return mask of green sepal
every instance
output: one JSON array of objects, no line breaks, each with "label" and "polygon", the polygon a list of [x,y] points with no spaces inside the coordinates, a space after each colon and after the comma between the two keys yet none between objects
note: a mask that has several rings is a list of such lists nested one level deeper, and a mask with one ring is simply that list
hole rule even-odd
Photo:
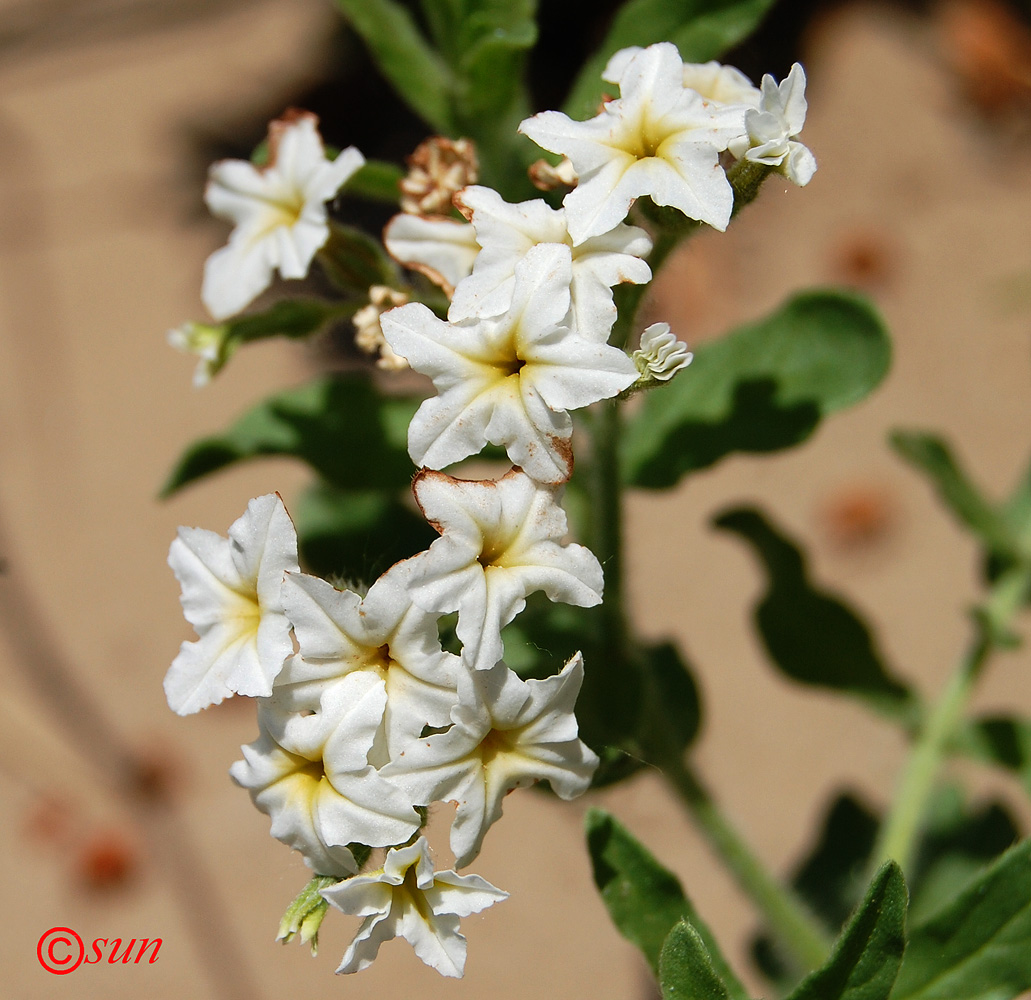
[{"label": "green sepal", "polygon": [[330,225],[330,236],[324,246],[318,251],[317,258],[328,278],[341,290],[351,295],[367,296],[369,288],[374,285],[397,287],[401,282],[399,266],[389,257],[381,243],[362,230],[333,221]]},{"label": "green sepal", "polygon": [[407,428],[418,405],[417,399],[382,396],[368,377],[351,374],[337,377],[326,377],[277,394],[251,408],[224,432],[193,443],[183,454],[160,492],[166,498],[191,482],[242,461],[272,455],[296,457],[309,464],[326,482],[343,489],[403,489],[410,483],[414,470],[407,453]]},{"label": "green sepal", "polygon": [[604,95],[613,93],[616,88],[600,79],[606,63],[616,51],[631,46],[645,46],[664,41],[671,41],[676,45],[684,62],[704,62],[717,57],[753,32],[773,5],[774,0],[629,0],[618,11],[601,46],[583,65],[563,106],[564,112],[574,119],[586,119],[594,116]]},{"label": "green sepal", "polygon": [[824,416],[862,400],[880,383],[890,364],[890,343],[883,324],[871,306],[859,296],[831,291],[814,291],[798,295],[765,320],[737,329],[721,339],[697,346],[692,365],[664,390],[649,393],[626,423],[621,456],[623,479],[630,485],[654,489],[671,487],[686,473],[705,468],[736,452],[764,453],[797,445],[811,435]]},{"label": "green sepal", "polygon": [[713,522],[717,528],[733,532],[750,544],[766,572],[766,589],[754,610],[756,626],[771,660],[782,673],[799,683],[833,690],[861,699],[875,710],[911,730],[921,717],[919,699],[903,682],[892,676],[885,664],[870,629],[848,605],[837,596],[814,586],[808,577],[806,561],[799,547],[773,526],[763,514],[753,508],[740,508],[720,514]]},{"label": "green sepal", "polygon": [[908,896],[904,878],[898,865],[889,861],[876,874],[859,906],[836,943],[830,957],[823,967],[809,974],[789,996],[786,1000],[887,1000],[898,975],[905,948],[905,926]]},{"label": "green sepal", "polygon": [[316,955],[318,950],[318,933],[329,904],[321,895],[321,890],[342,881],[340,877],[315,875],[294,899],[282,917],[276,938],[286,944],[296,939],[310,944],[312,955]]},{"label": "green sepal", "polygon": [[712,968],[725,986],[727,996],[735,1000],[747,1000],[749,995],[724,958],[713,935],[699,916],[674,875],[670,872],[611,815],[599,809],[590,809],[585,819],[585,829],[595,882],[612,919],[620,933],[640,949],[654,972],[659,975],[663,946],[675,925],[682,921],[688,922],[702,944]]}]

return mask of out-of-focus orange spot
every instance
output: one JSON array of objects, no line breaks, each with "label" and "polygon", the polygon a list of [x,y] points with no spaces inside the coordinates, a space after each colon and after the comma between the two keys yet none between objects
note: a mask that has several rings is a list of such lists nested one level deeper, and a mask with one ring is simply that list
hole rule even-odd
[{"label": "out-of-focus orange spot", "polygon": [[961,81],[968,98],[986,114],[993,115],[1022,106],[1031,106],[1031,30],[1008,5],[997,0],[951,0],[940,9],[940,21],[944,54]]},{"label": "out-of-focus orange spot", "polygon": [[25,818],[23,828],[26,837],[32,844],[50,846],[59,845],[68,839],[73,826],[73,810],[65,800],[49,796],[41,796],[29,809]]},{"label": "out-of-focus orange spot", "polygon": [[832,250],[831,259],[836,280],[858,288],[868,289],[886,284],[893,276],[897,267],[898,255],[889,235],[869,228],[857,228],[840,233]]},{"label": "out-of-focus orange spot", "polygon": [[821,518],[824,528],[832,543],[842,549],[857,549],[881,543],[893,530],[897,522],[897,506],[891,493],[883,487],[871,484],[852,484],[837,491],[822,505]]},{"label": "out-of-focus orange spot", "polygon": [[134,879],[138,866],[136,852],[121,832],[116,830],[108,830],[95,835],[83,846],[76,860],[76,872],[81,882],[92,891],[108,891],[126,886]]}]

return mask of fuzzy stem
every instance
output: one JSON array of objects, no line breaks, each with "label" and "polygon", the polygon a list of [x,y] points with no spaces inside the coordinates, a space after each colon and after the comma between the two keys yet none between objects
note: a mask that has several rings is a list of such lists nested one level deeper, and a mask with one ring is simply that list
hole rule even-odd
[{"label": "fuzzy stem", "polygon": [[1016,566],[1003,574],[992,588],[984,605],[975,612],[975,633],[946,688],[926,719],[913,746],[897,790],[893,805],[881,828],[873,855],[872,872],[888,859],[895,859],[905,872],[911,868],[927,806],[949,741],[956,729],[973,688],[991,654],[1004,643],[1009,625],[1026,600],[1031,583],[1031,567]]},{"label": "fuzzy stem", "polygon": [[[817,968],[828,955],[830,944],[820,926],[791,891],[776,880],[744,842],[683,759],[681,747],[658,720],[664,719],[661,703],[648,716],[656,720],[650,731],[646,755],[659,765],[668,782],[677,791],[689,814],[717,855],[770,924],[771,928],[803,969]],[[600,403],[590,423],[592,505],[595,513],[590,541],[605,570],[605,599],[602,606],[602,640],[613,664],[622,670],[647,669],[635,649],[625,611],[623,540],[623,488],[619,465],[621,422],[621,401],[614,399]],[[618,318],[610,341],[617,346],[626,347],[646,286],[621,286]],[[699,227],[659,228],[649,260],[654,276],[682,238]],[[640,679],[647,689],[646,699],[655,694],[652,679],[645,674]]]},{"label": "fuzzy stem", "polygon": [[772,931],[802,969],[807,971],[821,966],[830,952],[831,942],[821,926],[794,892],[780,883],[754,854],[715,802],[689,765],[677,757],[664,762],[663,773],[670,785],[678,794],[690,817],[741,888],[765,918]]}]

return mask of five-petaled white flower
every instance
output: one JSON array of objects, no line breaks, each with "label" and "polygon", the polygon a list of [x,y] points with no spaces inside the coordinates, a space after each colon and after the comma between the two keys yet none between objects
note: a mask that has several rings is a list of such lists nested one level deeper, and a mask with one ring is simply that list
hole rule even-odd
[{"label": "five-petaled white flower", "polygon": [[269,160],[263,168],[241,160],[224,160],[212,165],[204,200],[213,214],[236,224],[227,245],[207,258],[201,296],[212,315],[220,321],[241,311],[269,286],[275,269],[286,279],[304,278],[315,254],[330,236],[325,203],[336,195],[342,186],[364,163],[364,156],[353,146],[343,150],[334,161],[327,160],[314,114],[294,110],[269,124]]},{"label": "five-petaled white flower", "polygon": [[531,248],[516,266],[511,307],[502,317],[458,323],[443,322],[422,304],[409,304],[383,314],[381,323],[387,343],[417,371],[430,375],[440,395],[423,402],[409,426],[409,453],[416,464],[438,470],[479,452],[488,443],[504,446],[511,461],[542,483],[564,482],[572,472],[571,436],[573,423],[567,411],[616,395],[635,381],[638,372],[628,357],[616,348],[589,340],[567,326],[572,276],[571,251],[567,245],[541,244]]},{"label": "five-petaled white flower", "polygon": [[164,687],[169,705],[175,712],[185,716],[234,695],[266,696],[272,693],[273,681],[293,651],[289,625],[281,601],[281,588],[286,571],[298,571],[296,532],[278,493],[250,500],[246,513],[230,527],[228,540],[207,529],[182,527],[170,548],[168,561],[182,587],[181,601],[186,619],[193,625],[199,637],[197,641],[183,643],[165,678]]},{"label": "five-petaled white flower", "polygon": [[597,558],[584,545],[560,543],[568,529],[566,514],[559,504],[562,487],[541,485],[516,468],[497,481],[463,481],[439,472],[424,470],[417,476],[413,488],[423,514],[442,534],[427,551],[411,559],[411,598],[429,610],[440,612],[458,611],[457,636],[463,642],[462,659],[473,669],[491,668],[503,655],[501,631],[525,606],[525,597],[542,589],[551,600],[589,608],[602,601],[603,573]]},{"label": "five-petaled white flower", "polygon": [[806,77],[801,64],[795,63],[787,77],[778,85],[771,75],[765,74],[761,82],[761,97],[757,108],[748,110],[745,116],[744,133],[729,142],[729,150],[738,160],[743,159],[776,168],[795,184],[804,187],[811,179],[817,167],[812,151],[794,138],[802,131],[807,111],[805,95]]},{"label": "five-petaled white flower", "polygon": [[453,871],[434,871],[425,838],[420,837],[414,844],[389,851],[382,869],[351,878],[322,890],[323,897],[342,912],[365,918],[344,956],[337,973],[353,973],[368,967],[377,956],[381,944],[398,936],[407,940],[422,961],[445,976],[458,978],[463,975],[466,956],[466,941],[459,931],[459,919],[481,911],[509,896],[477,875],[460,876]]},{"label": "five-petaled white flower", "polygon": [[519,130],[546,149],[569,156],[580,182],[564,199],[569,230],[575,245],[607,232],[623,220],[636,197],[648,196],[657,204],[677,208],[687,216],[724,230],[729,222],[734,197],[717,155],[742,128],[743,108],[709,102],[683,85],[683,64],[675,45],[660,42],[636,53],[619,69],[620,98],[606,103],[598,117],[579,123],[556,111],[546,111],[522,122]]},{"label": "five-petaled white flower", "polygon": [[459,869],[472,861],[479,852],[486,830],[501,816],[503,798],[513,789],[547,779],[558,796],[568,801],[586,791],[599,759],[579,738],[574,706],[583,678],[582,658],[577,652],[560,673],[541,680],[523,681],[501,661],[490,670],[465,673],[459,680],[460,703],[452,711],[453,726],[445,732],[414,741],[380,772],[403,788],[417,805],[440,800],[456,801],[457,809],[449,840]]},{"label": "five-petaled white flower", "polygon": [[438,617],[411,603],[408,582],[412,568],[412,559],[397,564],[375,582],[363,599],[350,590],[339,590],[318,577],[288,573],[283,591],[283,604],[294,627],[300,653],[285,664],[264,717],[275,738],[285,745],[294,727],[309,725],[301,711],[317,712],[321,692],[355,672],[365,672],[384,681],[387,696],[382,717],[382,739],[378,739],[372,762],[378,766],[386,762],[386,754],[420,736],[425,725],[445,726],[457,697],[458,657],[441,649],[436,625]]},{"label": "five-petaled white flower", "polygon": [[509,205],[491,188],[471,185],[454,197],[455,205],[472,221],[481,250],[474,262],[471,275],[457,286],[448,314],[449,321],[457,322],[476,317],[488,317],[503,314],[511,304],[516,264],[537,244],[552,243],[571,245],[572,277],[570,290],[574,329],[589,339],[605,343],[617,315],[610,288],[622,282],[642,284],[651,280],[651,270],[643,259],[652,249],[651,239],[641,228],[620,224],[611,231],[574,246],[567,230],[565,209],[553,210],[542,198]]},{"label": "five-petaled white flower", "polygon": [[419,827],[421,821],[408,796],[381,776],[367,761],[382,721],[387,696],[383,680],[367,672],[352,673],[296,705],[297,713],[284,727],[275,704],[263,703],[259,715],[259,739],[241,748],[245,757],[230,768],[231,778],[249,791],[255,806],[271,817],[271,835],[299,851],[317,874],[351,874],[357,869],[347,845],[356,842],[371,846],[388,846],[406,841]]}]

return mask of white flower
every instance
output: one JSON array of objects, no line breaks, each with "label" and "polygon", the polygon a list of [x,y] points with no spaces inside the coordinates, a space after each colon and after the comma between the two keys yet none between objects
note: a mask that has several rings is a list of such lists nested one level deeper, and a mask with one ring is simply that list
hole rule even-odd
[{"label": "white flower", "polygon": [[509,895],[476,875],[459,876],[453,871],[434,871],[425,837],[420,837],[416,843],[389,851],[382,869],[355,877],[322,890],[323,897],[342,912],[365,918],[344,956],[337,973],[353,973],[368,967],[376,958],[381,944],[399,936],[407,940],[421,960],[445,976],[458,978],[463,975],[466,953],[466,941],[459,931],[459,918],[483,911]]},{"label": "white flower", "polygon": [[621,98],[606,103],[599,116],[579,123],[556,111],[543,112],[521,123],[519,130],[546,149],[568,156],[579,177],[578,186],[563,200],[574,245],[608,231],[623,220],[635,198],[647,195],[657,204],[675,207],[688,216],[723,230],[729,221],[733,203],[732,191],[717,156],[742,129],[742,110],[709,102],[683,86],[683,65],[675,45],[660,42],[634,54],[620,70]]},{"label": "white flower", "polygon": [[263,705],[263,718],[271,733],[285,746],[299,746],[300,733],[316,724],[312,720],[324,711],[323,692],[358,671],[383,681],[387,696],[381,716],[383,746],[375,749],[372,763],[383,764],[391,751],[420,736],[425,725],[445,726],[457,697],[458,657],[441,650],[436,623],[438,616],[413,605],[407,589],[412,560],[399,563],[373,584],[364,599],[349,590],[338,590],[317,577],[289,573],[283,588],[283,604],[294,627],[300,653],[288,661],[276,683],[272,698]]},{"label": "white flower", "polygon": [[795,139],[803,127],[807,110],[805,95],[806,78],[802,66],[795,62],[787,78],[779,84],[768,74],[761,80],[761,98],[757,109],[748,110],[745,117],[745,133],[729,142],[729,151],[738,159],[744,159],[776,168],[795,184],[802,186],[807,184],[816,170],[816,161],[810,150]]},{"label": "white flower", "polygon": [[[458,285],[447,316],[452,323],[476,317],[498,316],[511,305],[516,264],[538,243],[571,244],[564,209],[554,210],[542,198],[509,205],[492,189],[472,185],[455,195],[455,203],[475,227],[476,239],[482,249],[474,262],[471,275]],[[617,315],[610,288],[621,282],[646,283],[651,280],[651,270],[643,258],[653,249],[649,236],[639,228],[620,224],[609,232],[587,240],[571,249],[572,277],[570,289],[574,330],[591,340],[605,343]]]},{"label": "white flower", "polygon": [[400,264],[421,273],[443,289],[450,298],[458,283],[470,273],[480,248],[472,225],[448,218],[428,218],[402,213],[393,217],[384,230],[383,238],[386,249]]},{"label": "white flower", "polygon": [[284,279],[305,278],[315,253],[328,241],[329,230],[325,205],[365,161],[361,153],[352,146],[342,151],[334,161],[327,160],[314,114],[293,111],[269,125],[269,160],[260,168],[241,160],[225,160],[212,165],[204,198],[212,213],[236,224],[227,245],[210,256],[205,265],[202,299],[213,316],[220,321],[241,311],[269,286],[276,268]]},{"label": "white flower", "polygon": [[230,527],[228,540],[206,529],[182,527],[170,548],[168,561],[182,588],[181,601],[186,619],[193,625],[200,639],[183,643],[165,678],[164,687],[169,706],[180,715],[191,714],[234,694],[264,696],[271,694],[273,681],[293,650],[289,625],[279,596],[285,572],[298,570],[296,532],[278,493],[251,500],[245,514]]},{"label": "white flower", "polygon": [[637,370],[623,352],[609,345],[592,342],[567,327],[572,273],[570,247],[544,243],[530,249],[516,268],[511,308],[502,317],[457,324],[443,322],[422,304],[408,304],[383,315],[381,322],[387,343],[416,370],[432,377],[439,395],[423,402],[409,427],[409,454],[417,465],[439,469],[478,453],[488,443],[504,446],[511,460],[540,482],[565,482],[572,470],[570,439],[573,424],[567,411],[616,395],[636,380]]},{"label": "white flower", "polygon": [[639,371],[650,380],[667,381],[692,362],[693,356],[686,344],[678,340],[672,333],[668,324],[659,322],[651,325],[642,332],[640,340],[640,349],[634,352],[632,358]]},{"label": "white flower", "polygon": [[379,775],[367,761],[382,719],[387,696],[383,680],[367,672],[356,672],[325,688],[310,715],[300,715],[279,742],[269,730],[265,703],[259,715],[259,740],[241,748],[245,758],[230,767],[231,778],[249,791],[255,806],[271,817],[271,835],[300,852],[318,875],[350,874],[357,869],[346,845],[357,842],[370,846],[387,846],[405,841],[419,828],[420,818],[407,795]]},{"label": "white flower", "polygon": [[501,816],[503,799],[510,790],[547,779],[555,793],[567,801],[586,791],[599,760],[579,739],[574,707],[583,677],[582,657],[577,652],[560,673],[541,680],[523,681],[502,662],[488,671],[475,671],[460,678],[461,703],[452,711],[453,726],[446,732],[415,741],[380,773],[402,787],[418,805],[442,799],[458,803],[449,841],[459,869],[477,856],[487,829]]},{"label": "white flower", "polygon": [[462,658],[473,669],[489,669],[502,657],[503,649],[500,631],[525,607],[525,597],[542,589],[550,599],[588,608],[602,601],[603,575],[599,562],[590,550],[578,544],[560,544],[568,529],[566,514],[559,504],[562,488],[539,484],[516,468],[497,481],[462,481],[442,473],[423,470],[412,485],[423,515],[442,533],[426,552],[412,558],[411,598],[428,610],[439,612],[458,611],[457,635],[464,645]]},{"label": "white flower", "polygon": [[187,322],[167,332],[167,340],[169,345],[185,353],[191,353],[198,356],[198,362],[194,372],[193,383],[195,387],[200,388],[208,384],[227,362],[235,347],[228,337],[229,328],[226,324],[210,325],[193,322]]}]

